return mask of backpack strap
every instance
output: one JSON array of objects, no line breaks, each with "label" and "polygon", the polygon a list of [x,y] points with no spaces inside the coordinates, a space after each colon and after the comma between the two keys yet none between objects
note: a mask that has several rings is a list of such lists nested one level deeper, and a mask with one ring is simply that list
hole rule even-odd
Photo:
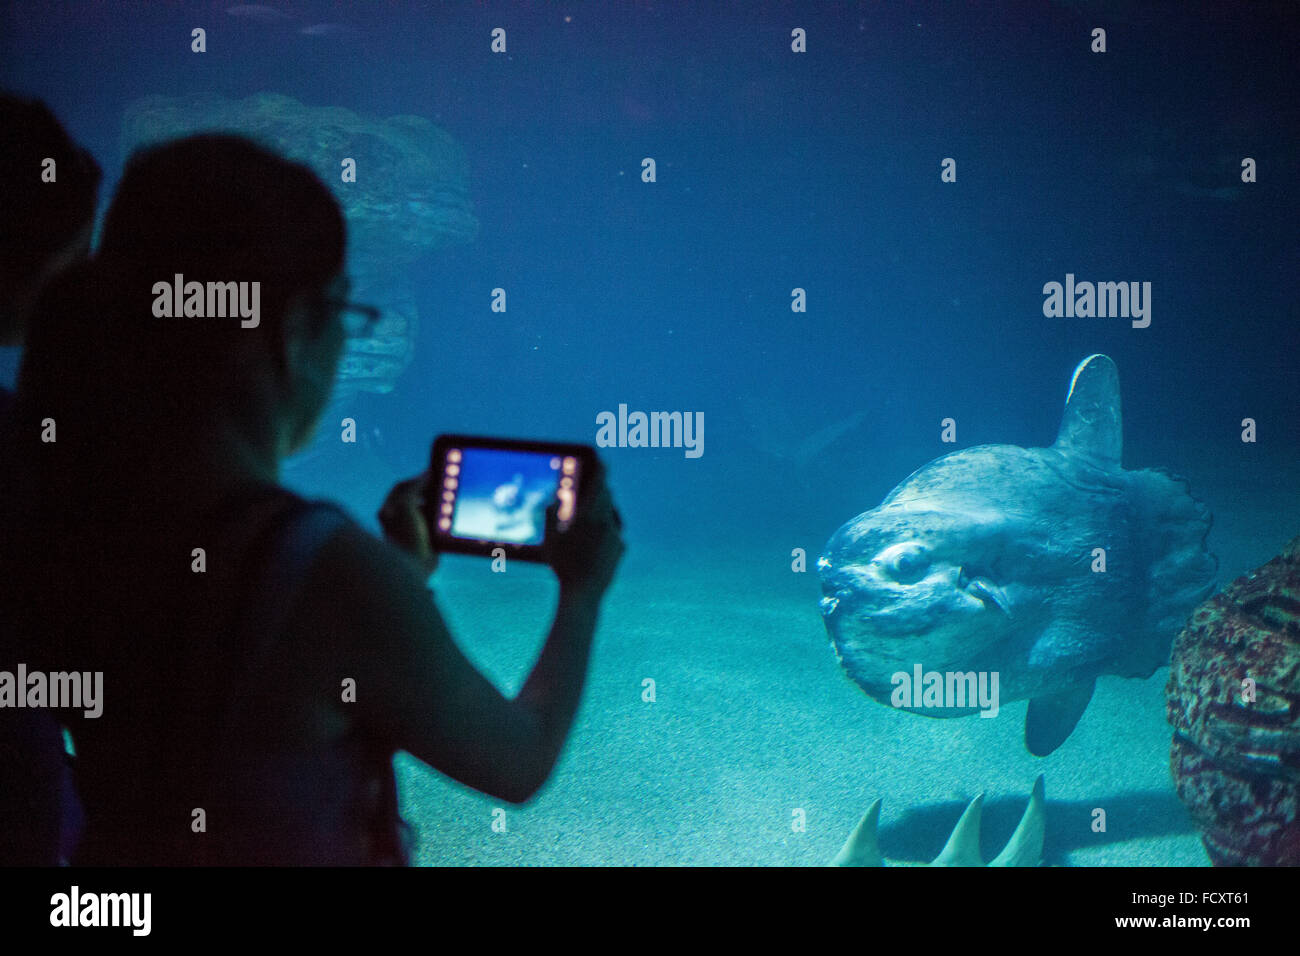
[{"label": "backpack strap", "polygon": [[238,689],[249,686],[245,676],[254,672],[279,638],[312,564],[325,543],[349,523],[349,519],[335,506],[322,502],[297,502],[273,529],[271,545],[263,554],[260,570],[241,621],[242,639],[235,644],[246,649],[246,655],[239,668],[231,698],[220,724],[224,739],[237,726],[246,699]]},{"label": "backpack strap", "polygon": [[[210,786],[216,785],[221,769],[239,765],[239,754],[231,749],[248,699],[245,689],[253,684],[247,677],[256,672],[282,636],[284,628],[320,549],[350,522],[346,515],[329,503],[295,501],[286,511],[266,522],[270,527],[256,537],[254,550],[262,553],[251,557],[258,572],[246,594],[247,602],[233,643],[243,651],[226,698],[230,702],[215,718],[207,778]],[[388,754],[380,765],[372,768],[380,784],[374,815],[369,824],[372,862],[401,866],[409,861],[410,830],[399,814],[395,775]]]},{"label": "backpack strap", "polygon": [[[326,502],[298,502],[298,507],[289,513],[276,533],[275,545],[269,549],[261,585],[249,606],[245,624],[245,646],[252,650],[245,664],[245,673],[249,673],[263,661],[280,637],[312,565],[323,546],[351,520],[336,507]],[[409,863],[413,838],[412,827],[399,815],[396,779],[390,754],[368,754],[366,761],[380,786],[369,816],[370,860],[371,864],[404,866]],[[231,740],[243,708],[244,698],[237,689],[222,724],[225,742]],[[242,680],[236,686],[240,688],[252,685]]]}]

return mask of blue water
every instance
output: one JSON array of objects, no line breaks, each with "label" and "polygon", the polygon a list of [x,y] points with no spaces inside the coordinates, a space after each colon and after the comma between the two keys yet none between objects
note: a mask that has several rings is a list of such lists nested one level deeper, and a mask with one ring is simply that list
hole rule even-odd
[{"label": "blue water", "polygon": [[[1300,17],[1293,4],[872,4],[282,4],[283,17],[234,17],[223,3],[7,5],[0,23],[0,85],[44,99],[105,168],[104,202],[121,172],[123,109],[142,95],[281,93],[311,106],[342,106],[370,118],[415,113],[441,127],[464,148],[478,237],[422,255],[408,269],[419,320],[412,361],[389,394],[359,393],[345,407],[366,437],[345,466],[290,465],[286,477],[303,490],[338,498],[370,526],[387,484],[423,469],[433,435],[446,431],[594,442],[601,411],[703,413],[703,455],[689,458],[682,448],[603,448],[631,550],[609,607],[623,627],[672,618],[674,639],[697,648],[741,625],[751,639],[722,653],[743,684],[799,645],[793,694],[815,702],[833,681],[839,704],[925,739],[993,733],[979,721],[923,721],[869,704],[838,676],[818,621],[814,559],[831,533],[937,454],[989,441],[1042,446],[1054,440],[1070,374],[1083,356],[1102,351],[1117,361],[1123,389],[1126,468],[1161,466],[1183,475],[1216,516],[1210,542],[1226,580],[1267,560],[1300,530],[1295,277],[1300,274],[1295,51]],[[1151,282],[1150,327],[1121,318],[1045,318],[1043,285],[1076,280]],[[1160,810],[1190,842],[1155,862],[1196,861],[1195,838],[1159,772],[1159,693],[1152,693],[1147,761],[1115,787],[1150,783]],[[947,800],[994,784],[1019,806],[1036,766],[1017,763],[964,772]],[[856,783],[837,796],[844,819],[800,859],[815,863],[857,813]],[[573,863],[623,859],[605,843],[524,858]],[[555,786],[602,746],[580,730]],[[401,184],[394,207],[421,214],[433,201],[415,183]],[[650,861],[761,862],[702,849]],[[482,584],[468,558],[439,573],[471,589]],[[585,720],[606,703],[599,649]],[[455,862],[466,832],[445,853],[426,847],[424,860]],[[189,52],[190,29],[207,29],[207,53]],[[1108,53],[1088,51],[1094,26],[1107,29]],[[489,52],[492,28],[507,29],[507,54]],[[500,653],[524,668],[532,650],[514,644]],[[806,29],[808,53],[790,52],[792,28]],[[978,746],[1018,746],[1014,717],[999,740]],[[1241,183],[1241,158],[1257,161],[1258,182]],[[808,573],[790,573],[794,548],[808,552]],[[0,355],[0,381],[12,380],[17,357]],[[956,446],[939,441],[945,418],[956,421]],[[1257,421],[1258,441],[1242,442],[1242,418]],[[492,311],[495,288],[508,289],[508,311]],[[654,157],[658,181],[642,182],[643,158]],[[491,636],[481,636],[480,662],[495,660]],[[956,182],[942,182],[942,160],[956,160]],[[1096,754],[1058,773],[1082,777]],[[792,311],[794,289],[806,290],[806,311]],[[769,755],[779,742],[738,743]],[[673,657],[647,644],[646,659]]]}]

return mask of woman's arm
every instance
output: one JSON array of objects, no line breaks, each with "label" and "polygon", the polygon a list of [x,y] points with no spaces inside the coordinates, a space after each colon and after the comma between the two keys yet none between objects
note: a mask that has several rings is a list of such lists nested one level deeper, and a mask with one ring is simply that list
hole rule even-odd
[{"label": "woman's arm", "polygon": [[[508,699],[472,665],[456,645],[424,584],[428,558],[413,557],[352,527],[325,546],[311,574],[292,626],[310,628],[327,638],[320,649],[337,662],[338,682],[353,676],[357,685],[355,718],[420,759],[466,785],[507,801],[523,803],[543,785],[557,760],[580,702],[599,605],[624,549],[610,495],[602,485],[593,488],[592,497],[549,558],[560,580],[560,594],[550,634],[533,670],[515,700]],[[424,521],[415,506],[415,520]]]}]

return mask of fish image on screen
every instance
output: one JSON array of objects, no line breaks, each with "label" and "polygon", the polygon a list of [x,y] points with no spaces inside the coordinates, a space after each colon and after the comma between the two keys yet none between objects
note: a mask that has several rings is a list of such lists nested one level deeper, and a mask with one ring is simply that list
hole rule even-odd
[{"label": "fish image on screen", "polygon": [[451,532],[454,536],[527,545],[540,544],[544,538],[546,509],[555,498],[561,464],[560,456],[544,453],[467,447],[463,452]]}]

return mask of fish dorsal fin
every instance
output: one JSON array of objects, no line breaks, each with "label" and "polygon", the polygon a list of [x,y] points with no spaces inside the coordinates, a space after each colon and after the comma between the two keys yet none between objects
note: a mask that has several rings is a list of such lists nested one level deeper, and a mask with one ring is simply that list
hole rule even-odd
[{"label": "fish dorsal fin", "polygon": [[1118,372],[1114,363],[1107,355],[1095,354],[1086,358],[1077,366],[1072,379],[1058,436],[1053,447],[1060,452],[1082,457],[1101,467],[1119,469],[1122,449],[1122,422]]}]

